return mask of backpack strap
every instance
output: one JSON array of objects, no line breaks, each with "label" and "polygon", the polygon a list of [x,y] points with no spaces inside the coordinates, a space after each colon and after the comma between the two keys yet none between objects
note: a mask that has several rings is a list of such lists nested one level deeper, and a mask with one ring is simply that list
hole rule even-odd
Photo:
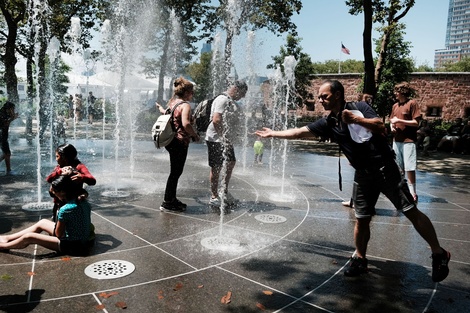
[{"label": "backpack strap", "polygon": [[[338,176],[339,182],[338,180],[339,186],[339,190],[342,191],[342,183],[341,164],[341,158],[342,150],[340,145],[338,144],[339,149],[338,160]],[[344,109],[351,110],[359,110],[354,102],[346,102],[344,108]],[[343,117],[339,116],[339,120],[340,119]]]},{"label": "backpack strap", "polygon": [[[180,104],[185,103],[189,103],[186,101],[181,101],[177,103],[176,103],[170,111],[169,113],[165,113],[167,114],[171,114],[171,117],[170,117],[172,125],[174,126],[174,119],[173,115],[175,110]],[[175,131],[176,131],[180,128],[176,128]],[[169,109],[170,108],[166,109],[169,110]]]}]

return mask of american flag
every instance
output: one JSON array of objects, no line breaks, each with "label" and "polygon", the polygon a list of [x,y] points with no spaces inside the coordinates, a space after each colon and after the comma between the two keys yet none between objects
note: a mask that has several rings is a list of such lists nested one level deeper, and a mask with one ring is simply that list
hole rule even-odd
[{"label": "american flag", "polygon": [[350,55],[350,50],[347,48],[342,44],[341,45],[341,51],[346,54]]}]

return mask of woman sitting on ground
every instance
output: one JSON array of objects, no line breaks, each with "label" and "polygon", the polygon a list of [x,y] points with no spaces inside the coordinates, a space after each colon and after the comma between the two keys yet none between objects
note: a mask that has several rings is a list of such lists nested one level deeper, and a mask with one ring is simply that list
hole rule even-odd
[{"label": "woman sitting on ground", "polygon": [[[82,256],[88,255],[94,240],[89,240],[90,229],[91,225],[91,211],[89,203],[85,200],[77,201],[77,190],[81,190],[71,178],[72,171],[68,171],[68,173],[60,176],[53,181],[49,190],[65,204],[58,211],[56,223],[48,219],[43,219],[31,226],[19,232],[4,236],[0,236],[0,250],[17,249],[23,249],[32,244],[37,244],[44,247],[67,255]],[[41,233],[46,232],[46,234]]]}]

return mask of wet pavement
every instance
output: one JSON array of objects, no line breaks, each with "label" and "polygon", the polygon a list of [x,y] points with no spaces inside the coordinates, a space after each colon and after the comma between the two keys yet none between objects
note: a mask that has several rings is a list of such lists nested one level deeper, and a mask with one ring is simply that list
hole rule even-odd
[{"label": "wet pavement", "polygon": [[[275,155],[269,167],[270,150],[266,148],[262,165],[252,166],[252,148],[246,152],[236,149],[238,161],[229,191],[241,202],[224,215],[208,206],[209,188],[206,145],[192,144],[178,190],[179,198],[189,206],[184,213],[159,212],[169,168],[168,155],[164,149],[157,150],[151,141],[121,142],[117,150],[113,142],[93,134],[88,141],[81,139],[69,140],[79,149],[79,157],[96,177],[98,185],[87,188],[93,209],[92,220],[96,228],[96,243],[91,257],[63,257],[44,248],[35,246],[0,254],[0,312],[119,312],[124,309],[129,312],[453,312],[468,312],[470,305],[470,199],[467,173],[455,173],[450,169],[440,171],[418,171],[417,186],[420,201],[419,207],[433,222],[442,246],[452,253],[449,278],[440,283],[432,283],[430,250],[405,217],[397,213],[386,198],[381,197],[377,205],[378,215],[373,219],[368,254],[370,272],[357,278],[346,278],[343,272],[354,249],[353,238],[354,212],[340,204],[351,195],[353,170],[342,157],[343,191],[338,190],[338,157],[312,153],[311,148],[291,146],[284,176],[279,155]],[[0,163],[0,234],[14,232],[51,215],[49,209],[28,211],[22,209],[23,205],[37,202],[38,190],[36,144],[13,134],[10,144],[13,151],[12,163],[17,176],[4,176],[4,165]],[[49,151],[41,150],[41,183],[56,164]],[[48,187],[44,184],[40,188],[43,202],[49,202]],[[450,166],[447,157],[435,166]],[[466,168],[468,159],[458,159]]]}]

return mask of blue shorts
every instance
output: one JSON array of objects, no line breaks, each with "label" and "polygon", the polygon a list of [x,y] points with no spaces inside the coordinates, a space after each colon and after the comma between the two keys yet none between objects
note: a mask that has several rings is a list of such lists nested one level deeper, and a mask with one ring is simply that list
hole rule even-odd
[{"label": "blue shorts", "polygon": [[356,218],[369,218],[376,214],[375,206],[381,192],[392,202],[396,209],[405,212],[416,207],[415,203],[405,179],[403,179],[399,168],[394,160],[390,160],[379,166],[367,169],[356,170],[354,179],[353,198]]}]

